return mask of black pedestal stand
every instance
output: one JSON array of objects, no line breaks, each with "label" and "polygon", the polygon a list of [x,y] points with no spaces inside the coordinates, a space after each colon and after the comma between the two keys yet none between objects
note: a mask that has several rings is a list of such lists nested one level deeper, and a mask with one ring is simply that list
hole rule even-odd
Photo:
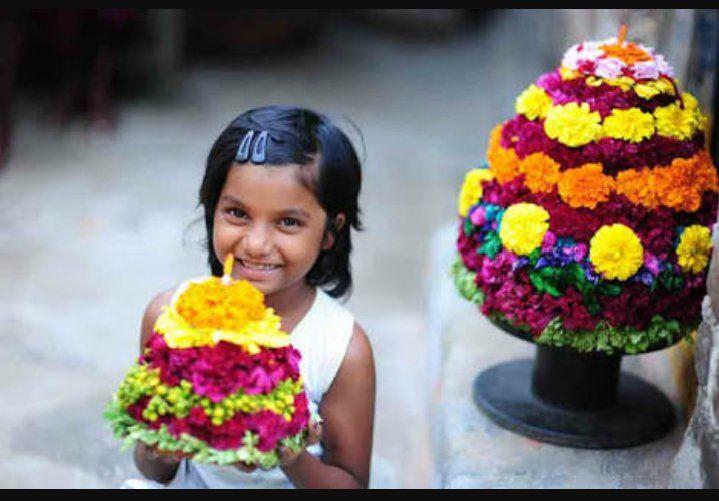
[{"label": "black pedestal stand", "polygon": [[631,447],[658,439],[670,431],[675,423],[675,414],[671,403],[657,388],[635,376],[620,372],[621,356],[608,356],[602,353],[583,354],[570,350],[538,345],[535,361],[525,360],[507,362],[492,367],[479,374],[475,380],[473,391],[474,401],[482,411],[498,425],[533,439],[563,446],[598,449]]}]

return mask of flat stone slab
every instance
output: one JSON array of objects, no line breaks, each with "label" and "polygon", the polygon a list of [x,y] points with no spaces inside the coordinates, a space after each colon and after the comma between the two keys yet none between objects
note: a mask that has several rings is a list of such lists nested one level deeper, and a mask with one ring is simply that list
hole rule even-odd
[{"label": "flat stone slab", "polygon": [[527,438],[499,427],[478,410],[472,398],[472,383],[479,372],[498,363],[510,360],[533,358],[535,349],[533,345],[503,333],[482,316],[475,306],[461,298],[455,290],[448,270],[453,260],[456,229],[453,223],[442,227],[434,235],[431,249],[429,313],[430,341],[434,357],[431,364],[434,378],[433,411],[433,438],[437,486],[447,488],[662,488],[667,486],[667,474],[681,442],[685,425],[681,414],[680,395],[673,372],[671,352],[679,347],[644,355],[623,358],[622,370],[641,377],[662,390],[674,403],[679,424],[664,438],[646,445],[624,449],[604,450],[575,449],[550,445]]}]

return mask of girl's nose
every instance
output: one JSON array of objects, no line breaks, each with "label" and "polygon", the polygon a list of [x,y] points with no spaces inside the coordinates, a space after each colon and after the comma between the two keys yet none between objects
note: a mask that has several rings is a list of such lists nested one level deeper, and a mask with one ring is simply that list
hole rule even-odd
[{"label": "girl's nose", "polygon": [[270,253],[272,246],[270,231],[264,224],[253,224],[248,229],[243,240],[244,253],[249,257],[260,257],[268,255]]}]

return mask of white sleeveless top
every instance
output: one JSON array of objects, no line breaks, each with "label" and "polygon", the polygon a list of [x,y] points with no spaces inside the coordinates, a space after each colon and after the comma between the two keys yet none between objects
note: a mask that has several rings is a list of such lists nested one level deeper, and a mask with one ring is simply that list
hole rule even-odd
[{"label": "white sleeveless top", "polygon": [[[344,358],[354,327],[354,317],[350,312],[318,287],[314,302],[306,314],[295,327],[290,336],[292,345],[301,352],[300,371],[308,398],[311,412],[316,413],[323,396],[329,389]],[[223,489],[244,488],[289,488],[293,487],[280,468],[267,471],[258,469],[250,473],[246,473],[233,466],[218,466],[194,463],[190,460],[182,460],[175,477],[167,486],[152,481],[132,479],[122,485],[126,488],[153,488],[157,487],[178,488],[219,488]],[[319,457],[322,453],[322,446],[318,444],[308,448],[307,451]]]}]

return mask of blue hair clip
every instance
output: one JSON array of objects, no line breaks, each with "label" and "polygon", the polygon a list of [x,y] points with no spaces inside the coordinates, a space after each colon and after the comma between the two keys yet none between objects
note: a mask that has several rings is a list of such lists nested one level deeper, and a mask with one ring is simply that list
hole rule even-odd
[{"label": "blue hair clip", "polygon": [[239,162],[246,162],[250,157],[250,148],[252,140],[254,136],[254,130],[249,130],[241,142],[238,148],[235,160]]},{"label": "blue hair clip", "polygon": [[251,159],[253,163],[257,164],[261,164],[265,162],[266,158],[266,149],[268,134],[266,130],[261,132],[255,142],[253,151]]}]

